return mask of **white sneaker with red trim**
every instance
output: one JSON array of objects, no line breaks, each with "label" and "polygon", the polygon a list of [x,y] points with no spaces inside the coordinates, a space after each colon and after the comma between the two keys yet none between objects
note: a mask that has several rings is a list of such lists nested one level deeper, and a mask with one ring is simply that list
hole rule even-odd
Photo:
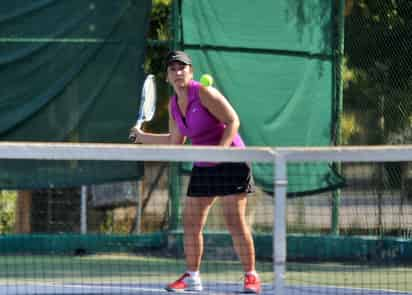
[{"label": "white sneaker with red trim", "polygon": [[248,293],[259,294],[261,291],[261,283],[259,277],[255,274],[245,274],[244,283],[244,293]]},{"label": "white sneaker with red trim", "polygon": [[201,281],[199,276],[194,278],[187,273],[184,273],[179,279],[172,283],[168,285],[165,289],[170,292],[174,292],[193,291],[202,291],[203,289]]}]

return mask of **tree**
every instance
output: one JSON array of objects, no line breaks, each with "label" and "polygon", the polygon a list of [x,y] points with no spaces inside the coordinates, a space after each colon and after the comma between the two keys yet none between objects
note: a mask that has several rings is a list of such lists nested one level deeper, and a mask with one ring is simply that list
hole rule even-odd
[{"label": "tree", "polygon": [[156,131],[164,131],[168,129],[168,87],[166,81],[165,68],[163,62],[171,44],[172,34],[171,22],[170,20],[172,0],[153,0],[153,4],[149,30],[147,37],[148,37],[148,42],[147,54],[145,64],[145,73],[154,73],[156,76],[158,92],[158,98],[157,107],[154,119],[146,124],[145,129]]},{"label": "tree", "polygon": [[345,111],[361,111],[363,117],[369,119],[359,123],[366,126],[365,130],[374,130],[367,135],[366,144],[382,144],[387,143],[388,135],[394,132],[401,132],[410,125],[410,119],[412,115],[412,99],[411,95],[412,85],[412,57],[411,53],[412,47],[412,2],[408,0],[354,0],[348,2],[353,5],[347,12],[345,31],[345,53],[348,69],[352,74],[346,84],[344,99]]}]

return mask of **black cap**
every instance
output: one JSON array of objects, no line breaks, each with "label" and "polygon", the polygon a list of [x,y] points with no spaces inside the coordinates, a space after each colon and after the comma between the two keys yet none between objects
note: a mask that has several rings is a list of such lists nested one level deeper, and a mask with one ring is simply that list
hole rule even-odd
[{"label": "black cap", "polygon": [[172,51],[168,53],[166,60],[166,66],[173,62],[180,62],[187,65],[191,65],[192,63],[192,61],[189,55],[182,51]]}]

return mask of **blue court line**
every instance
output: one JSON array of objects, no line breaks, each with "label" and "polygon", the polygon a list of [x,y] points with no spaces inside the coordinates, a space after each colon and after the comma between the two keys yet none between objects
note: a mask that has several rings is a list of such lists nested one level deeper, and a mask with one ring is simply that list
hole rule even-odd
[{"label": "blue court line", "polygon": [[[91,284],[67,283],[65,284],[31,283],[25,284],[0,284],[0,295],[86,295],[107,294],[135,295],[139,294],[144,295],[156,295],[175,294],[164,290],[164,284]],[[329,294],[338,295],[355,295],[359,294],[366,295],[412,295],[412,292],[404,292],[389,290],[377,290],[358,288],[349,288],[329,286],[285,286],[285,295],[308,295],[321,294],[325,295]],[[204,284],[204,291],[200,292],[184,292],[184,294],[196,294],[201,295],[205,294],[224,295],[237,295],[242,294],[242,284],[222,283],[208,283]],[[264,284],[261,295],[274,294],[273,285]]]}]

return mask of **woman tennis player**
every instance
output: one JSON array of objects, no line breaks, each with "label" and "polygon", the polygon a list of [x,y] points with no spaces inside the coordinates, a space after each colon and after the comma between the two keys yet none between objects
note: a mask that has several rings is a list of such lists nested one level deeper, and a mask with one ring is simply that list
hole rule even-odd
[{"label": "woman tennis player", "polygon": [[[247,194],[252,191],[252,179],[250,167],[245,163],[222,163],[218,164],[203,162],[195,163],[191,173],[187,196],[184,203],[183,217],[186,272],[177,280],[167,286],[166,290],[175,292],[182,291],[199,291],[203,290],[199,272],[203,251],[203,237],[202,233],[209,210],[217,197],[222,198],[222,203],[225,223],[232,237],[235,249],[243,266],[244,274],[244,292],[251,293],[259,293],[261,289],[260,280],[255,269],[255,252],[253,239],[245,217],[247,201]],[[193,71],[192,61],[189,55],[182,51],[173,51],[168,54],[166,59],[167,71],[167,80],[173,88],[175,93],[169,103],[169,134],[156,134],[144,132],[136,128],[131,128],[131,136],[135,136],[135,143],[154,144],[183,144],[188,137],[193,145],[213,145],[243,148],[244,144],[238,133],[239,119],[237,114],[224,96],[216,88],[203,86],[193,79]]]}]

